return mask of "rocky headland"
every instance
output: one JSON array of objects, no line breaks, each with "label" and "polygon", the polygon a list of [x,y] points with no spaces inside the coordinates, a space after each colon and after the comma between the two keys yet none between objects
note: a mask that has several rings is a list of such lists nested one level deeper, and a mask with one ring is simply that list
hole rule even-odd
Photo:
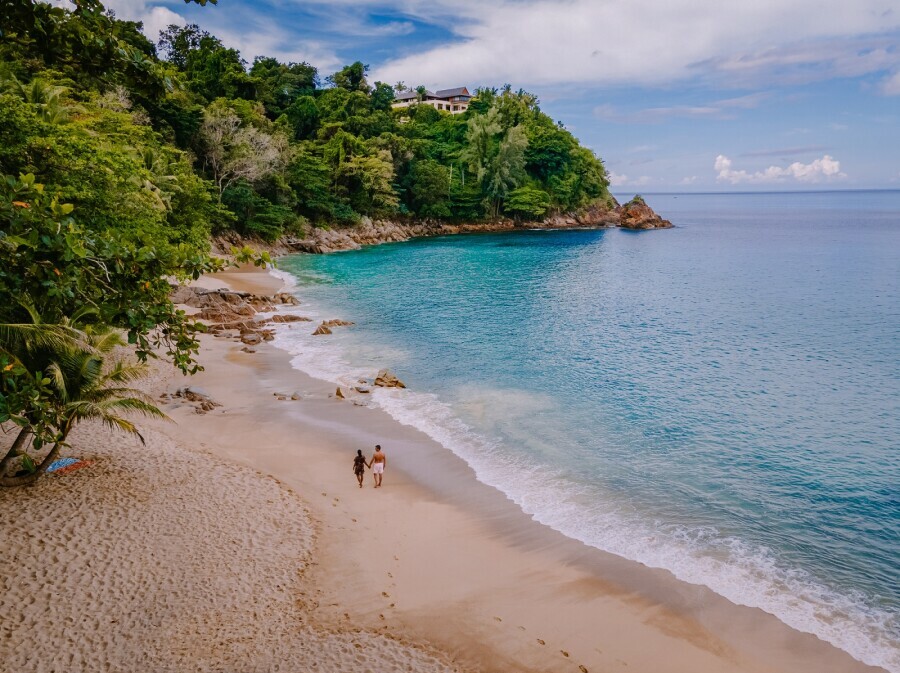
[{"label": "rocky headland", "polygon": [[[454,223],[432,219],[399,220],[362,218],[358,225],[330,228],[309,227],[304,237],[283,237],[272,247],[272,251],[279,254],[301,252],[319,254],[358,249],[363,246],[405,241],[415,238],[470,233],[502,232],[520,230],[555,229],[592,229],[619,228],[635,230],[668,229],[673,227],[671,222],[661,217],[638,196],[625,204],[595,205],[574,213],[556,214],[539,221],[521,221],[509,219],[466,223]],[[214,241],[215,247],[224,252],[232,245],[244,242],[235,237],[223,237]]]}]

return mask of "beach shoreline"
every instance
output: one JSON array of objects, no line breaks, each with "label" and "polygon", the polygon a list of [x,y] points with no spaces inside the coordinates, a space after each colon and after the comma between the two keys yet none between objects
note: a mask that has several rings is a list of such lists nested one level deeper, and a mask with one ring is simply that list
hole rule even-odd
[{"label": "beach shoreline", "polygon": [[[153,388],[157,397],[190,385],[221,405],[203,414],[185,400],[169,398],[163,408],[177,424],[145,423],[167,446],[214,457],[216,465],[242,466],[300,496],[294,507],[275,507],[244,492],[223,492],[215,502],[186,475],[176,497],[200,512],[229,505],[250,519],[288,525],[284,518],[309,516],[308,541],[277,556],[280,576],[301,575],[303,581],[279,590],[299,612],[292,623],[276,622],[285,638],[307,621],[329,636],[364,639],[371,652],[389,654],[396,671],[417,660],[414,670],[516,671],[781,672],[879,671],[811,635],[797,632],[761,610],[735,605],[704,587],[680,582],[670,574],[590,548],[532,520],[500,492],[479,482],[465,461],[423,434],[364,404],[364,394],[338,399],[333,385],[291,368],[291,354],[264,343],[245,353],[239,341],[204,334],[200,360],[206,370],[189,379],[166,370]],[[201,286],[272,295],[280,289],[281,281],[263,270],[241,269],[201,279]],[[364,489],[359,489],[350,467],[357,448],[370,455],[375,442],[383,445],[389,458],[383,488],[375,491],[367,471]],[[271,670],[272,653],[261,655],[250,628],[241,664],[248,670]],[[177,661],[216,671],[214,653],[190,650]],[[270,555],[274,541],[257,535],[243,554]],[[322,658],[323,670],[351,670],[351,658]],[[48,476],[40,488],[60,490],[63,478]],[[201,586],[216,569],[192,568]],[[309,322],[278,325],[279,330],[314,329]],[[292,670],[294,651],[283,653],[282,670]],[[94,434],[95,443],[118,443],[120,438]],[[89,468],[72,476],[87,482],[92,475]],[[23,635],[13,627],[7,642]],[[186,610],[192,604],[189,593],[182,597]]]},{"label": "beach shoreline", "polygon": [[[479,482],[464,461],[417,430],[400,424],[385,412],[334,399],[333,384],[310,378],[290,367],[290,355],[266,347],[243,358],[253,370],[262,397],[301,386],[301,401],[273,403],[280,412],[286,404],[291,422],[319,434],[320,450],[303,449],[302,461],[312,460],[329,480],[305,476],[279,456],[253,456],[254,467],[277,475],[291,469],[307,491],[321,484],[323,492],[353,498],[353,478],[342,478],[357,447],[369,452],[376,441],[385,445],[390,463],[382,496],[391,494],[381,526],[371,520],[362,503],[347,504],[351,527],[335,513],[332,503],[316,507],[317,498],[330,499],[315,492],[311,508],[329,534],[323,535],[320,553],[329,560],[318,565],[316,585],[336,586],[330,619],[338,623],[355,602],[364,614],[353,613],[370,628],[381,628],[392,617],[403,631],[453,653],[464,664],[480,670],[509,670],[510,666],[553,671],[576,660],[590,670],[615,669],[616,658],[642,670],[872,670],[816,637],[795,631],[760,610],[736,606],[705,588],[678,581],[667,572],[646,567],[583,545],[535,522],[498,491]],[[584,647],[608,628],[623,649],[612,659],[603,646]],[[646,655],[648,640],[656,642],[665,662]],[[405,548],[416,560],[409,565],[390,550]],[[248,460],[246,453],[237,447],[227,453],[231,459]],[[489,656],[478,658],[465,649],[491,651]],[[313,329],[306,322],[278,329]],[[534,572],[546,573],[535,592]],[[495,669],[485,668],[485,661],[506,661]],[[526,623],[507,626],[513,614]],[[593,600],[578,597],[577,585]],[[232,285],[251,292],[253,287]],[[356,576],[351,586],[345,578]]]}]

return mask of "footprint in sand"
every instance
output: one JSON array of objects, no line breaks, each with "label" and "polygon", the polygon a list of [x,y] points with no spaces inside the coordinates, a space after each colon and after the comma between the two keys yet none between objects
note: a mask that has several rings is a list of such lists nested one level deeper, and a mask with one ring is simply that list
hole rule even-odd
[{"label": "footprint in sand", "polygon": [[588,669],[583,665],[579,665],[579,670],[583,673],[588,673]]},{"label": "footprint in sand", "polygon": [[538,637],[537,642],[542,646],[546,644],[544,640],[539,638]]},{"label": "footprint in sand", "polygon": [[568,658],[570,656],[568,652],[564,650],[560,650],[560,651],[563,656]]},{"label": "footprint in sand", "polygon": [[383,597],[389,597],[389,595],[388,593],[383,591],[382,594]]},{"label": "footprint in sand", "polygon": [[502,619],[499,617],[495,616],[494,619],[499,622],[502,622]]}]

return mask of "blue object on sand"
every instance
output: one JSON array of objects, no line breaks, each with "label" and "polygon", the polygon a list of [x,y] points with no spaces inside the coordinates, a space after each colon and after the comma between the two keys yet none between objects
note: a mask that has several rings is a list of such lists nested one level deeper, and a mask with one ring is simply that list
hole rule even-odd
[{"label": "blue object on sand", "polygon": [[79,459],[68,457],[62,458],[55,461],[47,468],[46,472],[53,472],[60,469],[67,467],[79,462]]}]

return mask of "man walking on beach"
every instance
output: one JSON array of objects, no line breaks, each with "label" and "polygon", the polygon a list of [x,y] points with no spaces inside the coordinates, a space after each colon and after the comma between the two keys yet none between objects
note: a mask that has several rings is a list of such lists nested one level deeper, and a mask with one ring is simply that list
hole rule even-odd
[{"label": "man walking on beach", "polygon": [[383,473],[386,465],[386,455],[382,452],[380,444],[375,446],[375,452],[372,457],[370,463],[376,488],[380,487],[382,484]]}]

